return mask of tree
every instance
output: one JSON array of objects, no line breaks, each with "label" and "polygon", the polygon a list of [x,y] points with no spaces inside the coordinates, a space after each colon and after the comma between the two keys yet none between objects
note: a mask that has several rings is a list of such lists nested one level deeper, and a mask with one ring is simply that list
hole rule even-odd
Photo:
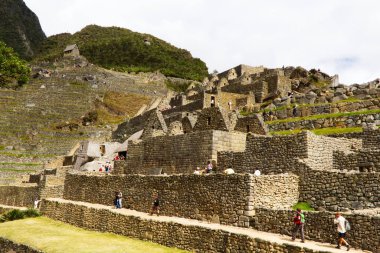
[{"label": "tree", "polygon": [[6,87],[21,86],[29,81],[29,78],[31,70],[25,61],[21,60],[17,55],[11,47],[7,47],[5,43],[0,41],[0,87]]}]

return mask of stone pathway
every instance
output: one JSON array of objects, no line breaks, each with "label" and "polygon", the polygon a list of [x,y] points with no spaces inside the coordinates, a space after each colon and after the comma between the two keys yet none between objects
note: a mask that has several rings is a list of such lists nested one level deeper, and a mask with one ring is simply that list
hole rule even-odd
[{"label": "stone pathway", "polygon": [[27,208],[25,207],[19,207],[13,206],[1,205],[0,203],[0,210],[11,210],[16,209],[23,210],[27,210]]},{"label": "stone pathway", "polygon": [[[114,207],[84,202],[73,201],[61,199],[57,199],[51,198],[50,201],[54,201],[64,203],[69,203],[77,205],[84,206],[91,208],[100,209],[105,209],[111,212],[117,213],[129,216],[138,217],[142,219],[148,220],[152,220],[162,222],[173,222],[189,226],[197,226],[209,229],[226,231],[232,233],[242,234],[254,238],[258,238],[267,241],[273,242],[279,244],[285,244],[297,246],[316,251],[330,252],[335,253],[342,252],[347,249],[343,246],[341,250],[335,249],[335,245],[324,243],[306,240],[306,242],[302,243],[298,240],[294,242],[287,236],[259,231],[247,228],[243,228],[212,223],[205,222],[196,220],[177,217],[163,216],[150,216],[149,214],[128,209],[115,209]],[[363,252],[371,252],[355,249],[351,249],[350,252],[356,253]]]}]

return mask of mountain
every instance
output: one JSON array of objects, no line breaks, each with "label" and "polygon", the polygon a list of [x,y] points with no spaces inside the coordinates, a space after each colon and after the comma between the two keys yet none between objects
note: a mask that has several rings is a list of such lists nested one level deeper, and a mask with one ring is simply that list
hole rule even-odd
[{"label": "mountain", "polygon": [[105,68],[121,71],[136,72],[153,72],[159,70],[163,75],[194,80],[201,80],[208,75],[208,70],[206,64],[198,58],[193,58],[191,54],[186,50],[177,48],[170,44],[160,39],[148,34],[137,33],[127,29],[116,27],[102,27],[94,25],[89,25],[80,31],[74,34],[65,33],[52,36],[45,40],[36,59],[37,60],[53,60],[62,56],[66,46],[70,44],[78,44],[81,55],[85,56],[89,61]]},{"label": "mountain", "polygon": [[38,17],[30,10],[22,0],[0,0],[0,40],[6,43],[10,47],[12,47],[23,59],[31,59],[42,42],[46,37],[40,25]]}]

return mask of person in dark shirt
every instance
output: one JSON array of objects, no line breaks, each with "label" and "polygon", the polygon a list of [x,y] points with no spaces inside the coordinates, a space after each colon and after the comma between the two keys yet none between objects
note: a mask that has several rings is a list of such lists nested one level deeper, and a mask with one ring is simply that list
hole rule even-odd
[{"label": "person in dark shirt", "polygon": [[152,214],[156,213],[158,217],[159,215],[159,213],[160,209],[159,211],[160,202],[158,194],[157,193],[153,195],[153,200],[151,209],[150,214],[150,215],[154,215]]}]

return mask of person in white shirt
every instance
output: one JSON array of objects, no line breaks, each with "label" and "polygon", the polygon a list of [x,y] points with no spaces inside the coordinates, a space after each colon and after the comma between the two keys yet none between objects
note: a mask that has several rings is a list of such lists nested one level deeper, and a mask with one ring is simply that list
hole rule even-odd
[{"label": "person in white shirt", "polygon": [[334,224],[337,224],[338,238],[338,245],[336,248],[340,249],[342,244],[346,245],[348,251],[350,250],[350,246],[344,238],[345,238],[346,234],[346,220],[340,213],[336,213],[335,216]]},{"label": "person in white shirt", "polygon": [[229,169],[224,170],[224,174],[229,175],[234,174],[235,173],[233,169],[231,168],[227,168]]}]

